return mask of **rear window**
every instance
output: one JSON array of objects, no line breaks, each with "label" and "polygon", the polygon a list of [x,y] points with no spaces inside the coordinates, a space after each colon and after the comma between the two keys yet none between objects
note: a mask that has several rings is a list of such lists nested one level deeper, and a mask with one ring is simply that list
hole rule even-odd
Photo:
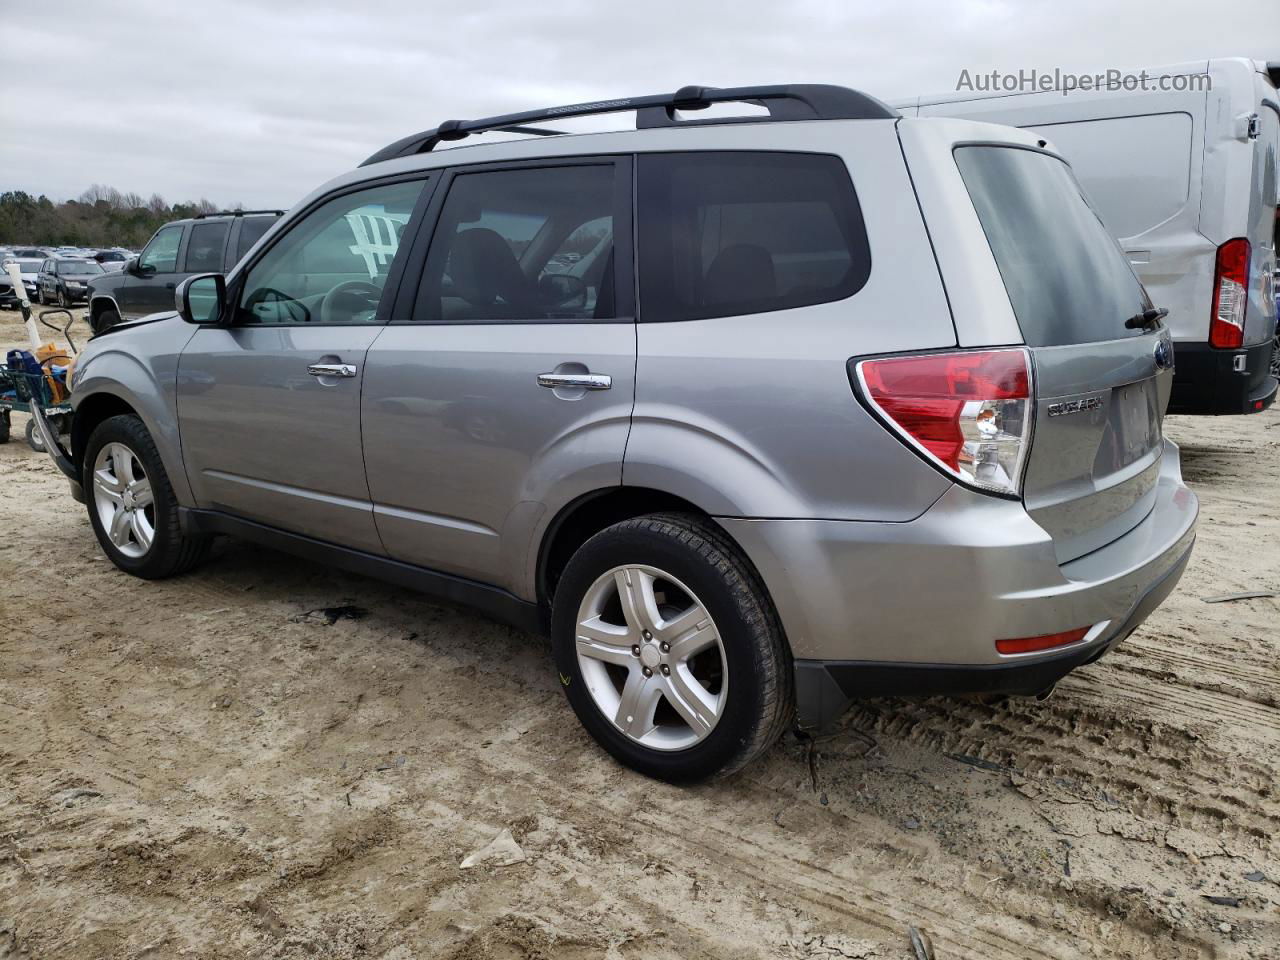
[{"label": "rear window", "polygon": [[1102,341],[1142,335],[1143,330],[1126,328],[1125,320],[1144,311],[1151,303],[1119,246],[1085,198],[1070,168],[1056,157],[1039,151],[1003,146],[966,146],[955,149],[955,158],[992,250],[1026,344],[1035,347]]},{"label": "rear window", "polygon": [[844,163],[838,157],[812,154],[718,152],[640,155],[639,162],[640,309],[647,321],[688,320],[782,310],[848,298],[865,284],[870,272],[870,252],[858,201]]}]

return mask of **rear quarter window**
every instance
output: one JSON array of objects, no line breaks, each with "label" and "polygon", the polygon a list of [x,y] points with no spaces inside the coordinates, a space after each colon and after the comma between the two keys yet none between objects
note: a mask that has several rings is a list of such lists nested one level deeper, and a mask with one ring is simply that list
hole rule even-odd
[{"label": "rear quarter window", "polygon": [[649,321],[690,320],[782,310],[844,299],[863,287],[870,273],[870,251],[858,200],[844,162],[835,156],[795,153],[709,152],[699,153],[646,154],[639,157],[638,210],[641,319]]},{"label": "rear quarter window", "polygon": [[957,147],[953,154],[990,246],[1026,344],[1035,347],[1104,341],[1142,335],[1143,330],[1126,328],[1126,320],[1148,308],[1151,302],[1117,243],[1086,199],[1068,164],[1048,153],[1010,146],[969,145]]}]

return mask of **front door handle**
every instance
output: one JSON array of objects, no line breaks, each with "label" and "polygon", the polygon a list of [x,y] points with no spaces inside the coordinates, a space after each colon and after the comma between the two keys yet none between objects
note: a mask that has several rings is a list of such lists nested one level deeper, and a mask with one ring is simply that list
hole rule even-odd
[{"label": "front door handle", "polygon": [[307,371],[310,375],[320,377],[353,378],[357,376],[357,368],[354,364],[342,363],[315,363],[308,366]]},{"label": "front door handle", "polygon": [[539,386],[550,388],[579,388],[589,390],[605,390],[611,388],[611,379],[609,375],[582,373],[544,373],[537,376],[537,382]]}]

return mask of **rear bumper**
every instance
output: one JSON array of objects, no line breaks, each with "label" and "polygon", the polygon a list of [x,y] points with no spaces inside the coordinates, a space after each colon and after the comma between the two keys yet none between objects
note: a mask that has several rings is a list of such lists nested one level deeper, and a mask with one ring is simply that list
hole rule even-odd
[{"label": "rear bumper", "polygon": [[1094,662],[1128,637],[1175,588],[1189,560],[1192,551],[1189,545],[1173,568],[1150,587],[1116,629],[1103,631],[1107,639],[1087,643],[1065,654],[1037,657],[1022,662],[970,665],[801,660],[794,662],[799,725],[807,729],[823,729],[830,726],[855,700],[874,697],[991,694],[1033,695],[1048,689],[1075,668]]},{"label": "rear bumper", "polygon": [[[801,722],[813,727],[828,723],[855,696],[1040,690],[1081,663],[1087,662],[1126,637],[1177,584],[1194,540],[1198,501],[1181,481],[1177,448],[1166,440],[1151,513],[1124,536],[1070,563],[1058,565],[1053,540],[1019,504],[954,486],[922,516],[908,523],[868,523],[810,520],[719,520],[756,565],[779,613],[794,655]],[[1051,634],[1084,626],[1095,627],[1085,641],[1047,653],[1001,655],[994,640]]]},{"label": "rear bumper", "polygon": [[1168,412],[1175,414],[1209,415],[1254,413],[1268,408],[1277,396],[1277,381],[1268,373],[1274,341],[1270,341],[1236,350],[1216,349],[1205,343],[1179,341],[1175,343],[1175,367],[1173,385]]}]

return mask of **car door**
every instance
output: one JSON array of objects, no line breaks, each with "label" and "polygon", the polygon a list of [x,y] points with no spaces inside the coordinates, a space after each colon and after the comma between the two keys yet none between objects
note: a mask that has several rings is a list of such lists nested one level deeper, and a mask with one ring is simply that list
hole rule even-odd
[{"label": "car door", "polygon": [[52,259],[46,259],[37,278],[37,287],[43,301],[50,304],[56,296],[56,262]]},{"label": "car door", "polygon": [[122,319],[131,319],[174,308],[174,293],[178,279],[178,265],[184,232],[183,224],[171,224],[160,229],[152,238],[139,256],[135,270],[127,277],[117,299]]},{"label": "car door", "polygon": [[[456,169],[438,189],[429,220],[435,223],[416,293],[403,286],[392,320],[369,351],[362,405],[368,483],[378,529],[389,555],[402,561],[520,591],[531,531],[540,519],[581,494],[619,483],[634,394],[635,343],[631,243],[630,158],[572,159]],[[571,261],[578,277],[561,276]]]},{"label": "car door", "polygon": [[[383,553],[373,519],[361,447],[360,396],[365,373],[365,354],[382,327],[399,274],[399,237],[424,204],[425,177],[353,187],[312,205],[228,283],[227,323],[198,328],[179,360],[178,417],[185,466],[197,505],[369,553]],[[374,242],[362,228],[366,219],[384,222],[389,228]]]}]

